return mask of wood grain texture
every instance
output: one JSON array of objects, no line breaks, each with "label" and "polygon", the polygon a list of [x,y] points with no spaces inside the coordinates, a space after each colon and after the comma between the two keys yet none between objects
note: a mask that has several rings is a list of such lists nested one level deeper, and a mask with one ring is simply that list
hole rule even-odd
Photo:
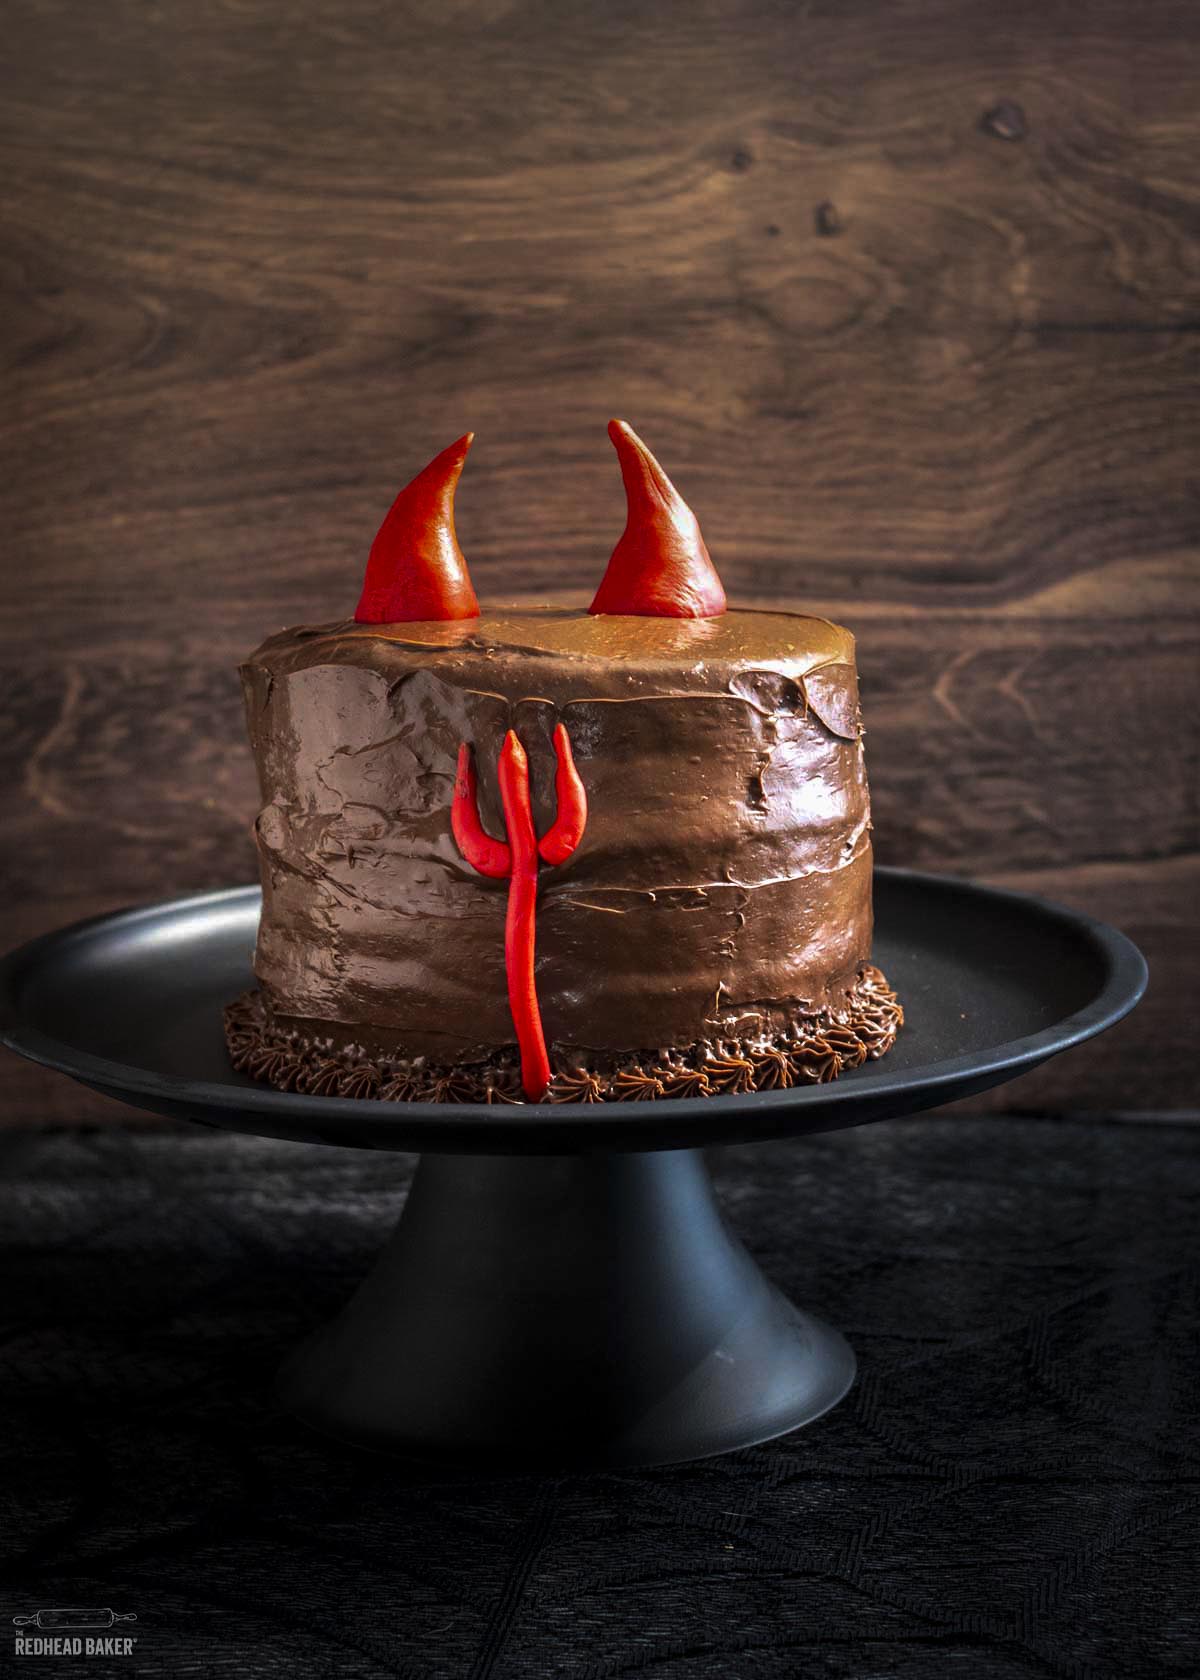
[{"label": "wood grain texture", "polygon": [[[983,0],[857,0],[854,6],[447,0],[298,9],[282,0],[172,2],[13,0],[0,79],[0,477],[4,943],[115,904],[248,877],[254,796],[232,665],[269,630],[351,612],[371,535],[400,483],[464,428],[479,433],[459,495],[459,531],[480,596],[596,583],[622,522],[622,488],[602,426],[612,412],[637,424],[694,505],[733,599],[782,599],[847,621],[859,634],[880,858],[1033,887],[1126,925],[1152,958],[1151,997],[1124,1028],[1023,1081],[1002,1099],[1028,1107],[1195,1107],[1190,1007],[1196,928],[1200,347],[1200,12],[1187,3],[992,6]],[[12,1113],[76,1114],[92,1099],[8,1062]]]}]

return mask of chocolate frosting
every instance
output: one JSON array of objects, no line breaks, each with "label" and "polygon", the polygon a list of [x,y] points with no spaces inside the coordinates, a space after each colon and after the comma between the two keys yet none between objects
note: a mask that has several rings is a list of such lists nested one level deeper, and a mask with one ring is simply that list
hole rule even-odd
[{"label": "chocolate frosting", "polygon": [[[827,1082],[890,1049],[904,1013],[881,972],[868,964],[847,998],[844,1010],[799,1016],[774,1036],[601,1058],[599,1065],[581,1065],[578,1056],[556,1058],[544,1100],[552,1104],[650,1101],[756,1090],[786,1089],[806,1083]],[[237,998],[225,1011],[226,1040],[233,1066],[257,1079],[287,1091],[393,1101],[523,1104],[519,1059],[512,1048],[495,1052],[483,1061],[445,1066],[422,1059],[370,1052],[345,1027],[276,1019],[260,991]]]},{"label": "chocolate frosting", "polygon": [[554,725],[565,723],[588,798],[587,831],[574,855],[539,877],[536,980],[548,1045],[564,1063],[649,1046],[686,1046],[771,1036],[803,1014],[844,1007],[870,955],[872,856],[852,636],[824,620],[781,612],[730,611],[711,620],[589,615],[583,603],[502,606],[471,620],[378,625],[349,622],[286,631],[267,640],[241,669],[264,805],[256,824],[265,895],[254,969],[273,1018],[335,1024],[368,1045],[450,1066],[485,1058],[513,1043],[504,966],[505,881],[481,877],[457,852],[449,821],[459,743],[473,744],[484,827],[504,837],[495,767],[506,730],[515,728],[529,755],[535,824],[541,834],[554,818]]}]

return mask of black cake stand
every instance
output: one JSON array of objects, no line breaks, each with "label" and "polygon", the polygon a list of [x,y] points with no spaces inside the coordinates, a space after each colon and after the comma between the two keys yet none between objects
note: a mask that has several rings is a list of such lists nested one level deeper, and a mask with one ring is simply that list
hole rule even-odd
[{"label": "black cake stand", "polygon": [[908,1020],[892,1052],[825,1087],[635,1104],[491,1107],[366,1101],[275,1092],[233,1072],[224,1056],[221,1005],[247,987],[259,909],[257,888],[230,889],[103,917],[36,940],[0,962],[0,1039],[16,1051],[131,1105],[229,1130],[343,1146],[422,1153],[398,1227],[379,1261],[339,1316],[290,1357],[280,1379],[283,1398],[296,1414],[332,1435],[391,1452],[532,1467],[660,1464],[692,1459],[763,1441],[815,1419],[840,1399],[854,1379],[855,1357],[839,1333],[785,1300],[722,1221],[701,1152],[702,1146],[813,1133],[911,1113],[994,1086],[1107,1028],[1134,1007],[1146,984],[1145,962],[1131,941],[1102,923],[1035,899],[935,876],[885,869],[877,871],[875,959],[903,1000]]}]

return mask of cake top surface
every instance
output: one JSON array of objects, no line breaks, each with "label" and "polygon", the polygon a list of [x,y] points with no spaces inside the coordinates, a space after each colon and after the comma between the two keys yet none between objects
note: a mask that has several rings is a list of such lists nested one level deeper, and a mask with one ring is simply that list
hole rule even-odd
[{"label": "cake top surface", "polygon": [[828,664],[854,662],[854,638],[848,631],[828,620],[783,610],[731,609],[711,619],[592,614],[581,601],[540,599],[502,603],[470,619],[415,621],[392,624],[366,624],[351,620],[287,629],[267,639],[249,660],[278,670],[301,669],[334,657],[344,661],[360,643],[364,654],[378,644],[435,657],[442,652],[491,656],[512,654],[668,669],[712,663],[764,668],[798,676]]}]

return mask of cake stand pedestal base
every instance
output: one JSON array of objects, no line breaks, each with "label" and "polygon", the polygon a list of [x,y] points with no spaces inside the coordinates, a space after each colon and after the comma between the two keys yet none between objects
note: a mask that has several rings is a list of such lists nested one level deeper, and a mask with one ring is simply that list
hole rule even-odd
[{"label": "cake stand pedestal base", "polygon": [[286,1403],[320,1430],[390,1452],[533,1468],[646,1465],[694,1459],[763,1441],[815,1419],[846,1393],[855,1360],[840,1335],[784,1301],[723,1224],[697,1146],[793,1137],[909,1114],[985,1090],[1112,1025],[1135,1005],[1147,981],[1142,955],[1116,930],[1043,901],[934,876],[880,869],[875,876],[875,957],[909,1012],[895,1049],[825,1085],[634,1104],[502,1105],[372,1101],[266,1089],[232,1070],[221,1030],[222,1005],[248,988],[261,901],[257,889],[232,889],[99,918],[43,937],[0,960],[0,1042],[109,1095],[152,1111],[230,1130],[337,1146],[424,1152],[401,1222],[381,1260],[339,1317],[291,1358],[281,1380]]},{"label": "cake stand pedestal base", "polygon": [[393,1453],[532,1468],[653,1465],[694,1459],[767,1440],[817,1418],[843,1396],[854,1379],[855,1358],[841,1335],[794,1307],[770,1284],[723,1221],[699,1150],[528,1157],[423,1155],[399,1224],[380,1260],[339,1316],[291,1356],[279,1380],[284,1403],[306,1423],[342,1439]]}]

